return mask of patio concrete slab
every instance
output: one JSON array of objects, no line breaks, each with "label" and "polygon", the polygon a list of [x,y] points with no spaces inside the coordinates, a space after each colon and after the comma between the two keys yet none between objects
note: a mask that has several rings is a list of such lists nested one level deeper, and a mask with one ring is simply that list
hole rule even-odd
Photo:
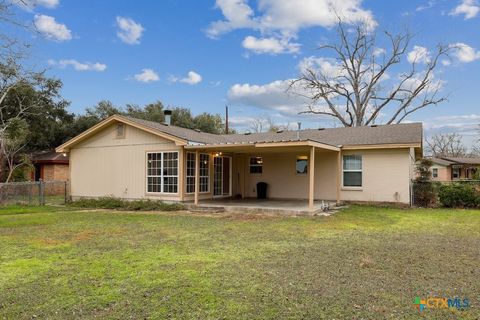
[{"label": "patio concrete slab", "polygon": [[[308,200],[278,200],[268,199],[264,200],[256,199],[211,199],[207,200],[200,200],[199,204],[196,206],[192,203],[186,203],[187,208],[193,211],[202,211],[223,212],[234,212],[257,213],[268,213],[290,215],[330,215],[335,207],[335,202],[331,201],[315,201],[313,209],[308,208]],[[323,211],[322,204],[328,204],[331,210],[327,211]]]}]

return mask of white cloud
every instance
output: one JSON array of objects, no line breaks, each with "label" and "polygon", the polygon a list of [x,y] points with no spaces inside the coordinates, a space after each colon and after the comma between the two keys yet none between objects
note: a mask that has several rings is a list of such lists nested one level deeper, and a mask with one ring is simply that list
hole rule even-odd
[{"label": "white cloud", "polygon": [[480,6],[477,0],[463,0],[460,4],[451,11],[450,14],[455,16],[460,15],[464,15],[465,20],[473,18],[477,16],[477,15],[480,11]]},{"label": "white cloud", "polygon": [[287,94],[287,90],[290,84],[290,80],[278,80],[267,84],[262,85],[242,84],[236,84],[231,87],[228,92],[227,95],[229,102],[236,105],[240,105],[254,107],[271,111],[275,111],[287,116],[293,116],[306,109],[305,106],[307,99],[296,95]]},{"label": "white cloud", "polygon": [[180,78],[176,76],[170,76],[169,79],[170,82],[179,82],[186,83],[192,85],[194,85],[200,83],[202,80],[202,76],[194,71],[189,71],[186,77],[182,78]]},{"label": "white cloud", "polygon": [[419,6],[414,10],[417,12],[422,11],[433,8],[436,5],[437,1],[435,0],[429,0],[427,3]]},{"label": "white cloud", "polygon": [[474,60],[480,59],[480,51],[476,51],[475,49],[464,43],[457,43],[449,45],[451,49],[452,47],[452,56],[454,57],[460,62],[466,63],[476,61]]},{"label": "white cloud", "polygon": [[361,7],[361,0],[345,0],[341,1],[323,0],[306,0],[302,1],[280,0],[259,0],[257,8],[258,14],[249,6],[247,0],[216,0],[216,7],[222,11],[224,19],[211,23],[206,32],[209,37],[216,38],[223,34],[236,29],[252,29],[258,31],[262,34],[262,39],[254,38],[245,39],[255,53],[271,53],[283,47],[282,52],[294,53],[298,51],[296,44],[287,45],[289,41],[282,43],[283,39],[295,38],[300,29],[319,26],[329,28],[337,25],[339,16],[346,23],[364,23],[368,29],[376,28],[377,24],[374,18],[372,12]]},{"label": "white cloud", "polygon": [[383,48],[376,48],[374,49],[372,54],[376,57],[386,54],[386,50]]},{"label": "white cloud", "polygon": [[431,57],[430,53],[428,49],[424,47],[415,45],[412,50],[407,54],[407,58],[408,62],[413,63],[422,63],[427,64],[431,62]]},{"label": "white cloud", "polygon": [[268,38],[257,38],[253,36],[248,36],[242,41],[242,46],[247,49],[252,51],[257,54],[270,54],[274,55],[284,53],[295,53],[299,52],[300,44],[296,43],[290,43],[287,38],[281,39],[277,39],[272,37]]},{"label": "white cloud", "polygon": [[202,80],[202,76],[194,71],[189,71],[186,78],[180,79],[180,82],[186,83],[192,85],[194,85],[200,83]]},{"label": "white cloud", "polygon": [[262,13],[256,17],[254,10],[248,5],[247,0],[217,0],[216,5],[223,13],[225,20],[217,21],[211,24],[207,31],[207,35],[215,37],[235,29],[246,28],[258,29],[264,31],[279,31],[283,34],[295,34],[299,29],[317,26],[326,27],[333,27],[338,21],[337,16],[341,17],[346,23],[355,23],[359,22],[364,23],[370,28],[374,28],[377,24],[371,11],[362,9],[361,6],[361,0],[346,0],[342,1],[320,0],[309,0],[293,2],[289,0],[258,0],[258,11]]},{"label": "white cloud", "polygon": [[34,20],[34,24],[37,30],[42,34],[48,39],[59,41],[67,41],[72,39],[71,31],[67,28],[65,24],[57,23],[54,17],[49,16],[45,15],[35,15]]},{"label": "white cloud", "polygon": [[[435,79],[435,76],[432,72],[427,79],[428,83],[426,87],[422,90],[426,94],[431,94],[437,91],[441,91],[444,87],[447,81],[439,79]],[[425,75],[424,73],[417,73],[411,78],[406,80],[402,85],[402,89],[413,91],[420,86],[422,82]]]},{"label": "white cloud", "polygon": [[220,9],[222,13],[226,20],[213,22],[207,30],[207,35],[210,37],[215,38],[220,35],[235,29],[244,28],[256,28],[259,24],[253,19],[254,14],[253,10],[247,4],[246,0],[216,0],[216,8]]},{"label": "white cloud", "polygon": [[142,34],[145,30],[141,24],[136,22],[130,18],[123,17],[118,16],[116,17],[117,27],[120,29],[117,31],[117,35],[124,43],[131,44],[139,44]]},{"label": "white cloud", "polygon": [[451,61],[447,59],[442,59],[441,62],[442,65],[445,66],[449,66],[451,65]]},{"label": "white cloud", "polygon": [[48,8],[56,8],[59,4],[59,0],[37,0],[33,2],[37,3],[35,4]]},{"label": "white cloud", "polygon": [[134,75],[134,79],[140,82],[142,82],[146,83],[158,81],[160,79],[159,76],[154,70],[146,68],[147,69],[142,69],[142,72],[138,74]]},{"label": "white cloud", "polygon": [[76,71],[98,71],[100,72],[106,70],[107,66],[104,64],[98,62],[94,63],[87,62],[81,63],[74,59],[67,59],[65,60],[61,60],[57,61],[53,60],[49,60],[48,62],[50,65],[57,66],[61,68],[65,68],[69,66],[73,67]]},{"label": "white cloud", "polygon": [[336,60],[332,58],[328,58],[311,56],[301,60],[298,65],[298,68],[301,73],[303,73],[308,70],[314,71],[318,74],[321,74],[329,78],[337,77],[343,74],[344,72],[342,68]]}]

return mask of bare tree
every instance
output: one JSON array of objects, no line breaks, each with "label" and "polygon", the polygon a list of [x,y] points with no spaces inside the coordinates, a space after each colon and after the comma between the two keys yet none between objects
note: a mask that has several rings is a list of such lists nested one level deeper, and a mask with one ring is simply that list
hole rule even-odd
[{"label": "bare tree", "polygon": [[447,98],[438,96],[442,83],[434,79],[433,73],[437,66],[441,57],[448,54],[449,46],[438,45],[435,52],[422,56],[414,57],[408,71],[400,74],[397,81],[392,85],[387,86],[382,83],[389,77],[388,71],[395,72],[395,68],[406,54],[413,35],[407,32],[396,35],[385,32],[389,45],[389,50],[381,49],[376,46],[376,34],[363,25],[357,25],[353,27],[347,26],[339,19],[337,30],[339,43],[323,45],[318,49],[332,51],[335,57],[334,67],[325,69],[312,66],[306,66],[299,78],[292,81],[288,91],[307,98],[308,102],[306,113],[331,116],[340,121],[343,126],[362,126],[374,124],[380,114],[387,115],[385,124],[399,123],[411,114],[423,108],[443,102]]},{"label": "bare tree", "polygon": [[466,148],[462,141],[462,137],[456,133],[451,133],[449,134],[437,134],[430,137],[425,140],[426,144],[426,150],[429,155],[436,157],[458,157],[465,156],[467,152]]},{"label": "bare tree", "polygon": [[23,150],[27,144],[28,126],[27,122],[25,120],[18,118],[14,118],[7,121],[9,122],[8,129],[2,132],[0,136],[0,156],[5,159],[8,169],[8,175],[5,182],[9,182],[11,179],[16,169],[23,167],[30,164],[30,160],[28,156],[24,154],[22,154]]},{"label": "bare tree", "polygon": [[263,115],[252,119],[251,124],[250,122],[249,128],[252,132],[256,133],[265,132],[276,132],[282,130],[288,130],[290,127],[290,123],[286,124],[280,124],[275,122],[271,117],[267,115]]},{"label": "bare tree", "polygon": [[264,118],[260,117],[255,117],[257,118],[253,118],[250,123],[249,128],[251,132],[256,133],[264,132],[264,129],[266,126],[267,125]]}]

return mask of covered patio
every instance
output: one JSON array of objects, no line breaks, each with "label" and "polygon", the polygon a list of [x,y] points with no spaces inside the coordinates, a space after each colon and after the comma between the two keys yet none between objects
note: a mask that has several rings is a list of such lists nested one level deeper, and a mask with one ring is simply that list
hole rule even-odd
[{"label": "covered patio", "polygon": [[[195,186],[192,205],[200,207],[221,207],[227,210],[243,210],[254,209],[258,211],[277,211],[281,210],[292,213],[313,213],[322,211],[322,198],[324,206],[327,202],[331,206],[340,203],[341,179],[341,146],[335,146],[308,140],[298,141],[228,144],[189,145],[185,147],[187,152],[195,153]],[[204,198],[199,190],[200,180],[200,156],[203,152],[213,155],[212,186],[213,193],[211,198]],[[267,199],[256,199],[256,187],[258,182],[265,182],[268,186]]]}]

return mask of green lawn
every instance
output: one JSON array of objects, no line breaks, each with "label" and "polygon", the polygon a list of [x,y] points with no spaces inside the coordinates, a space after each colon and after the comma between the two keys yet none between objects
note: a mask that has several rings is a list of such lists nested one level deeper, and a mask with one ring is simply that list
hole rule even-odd
[{"label": "green lawn", "polygon": [[[59,319],[86,318],[263,319],[295,318],[300,319],[409,319],[414,318],[449,319],[454,318],[477,319],[480,313],[480,211],[448,210],[407,210],[364,207],[352,207],[329,217],[274,217],[251,215],[198,215],[183,213],[136,213],[105,211],[82,212],[58,207],[0,208],[0,319],[37,318]],[[416,296],[460,297],[469,299],[472,306],[468,310],[428,309],[421,313],[414,308],[413,301]]]}]

